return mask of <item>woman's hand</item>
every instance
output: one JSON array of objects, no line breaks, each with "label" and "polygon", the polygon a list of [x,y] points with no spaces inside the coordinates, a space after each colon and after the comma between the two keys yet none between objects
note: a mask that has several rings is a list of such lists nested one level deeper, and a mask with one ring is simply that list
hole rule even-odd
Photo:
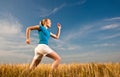
[{"label": "woman's hand", "polygon": [[26,39],[26,44],[30,44],[30,39]]},{"label": "woman's hand", "polygon": [[57,25],[58,29],[61,29],[61,24],[59,22]]}]

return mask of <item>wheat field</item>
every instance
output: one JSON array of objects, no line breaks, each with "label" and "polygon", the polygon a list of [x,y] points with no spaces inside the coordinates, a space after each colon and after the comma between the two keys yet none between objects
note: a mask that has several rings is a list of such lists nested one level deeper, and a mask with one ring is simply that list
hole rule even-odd
[{"label": "wheat field", "polygon": [[[84,64],[80,63],[74,63],[72,64],[60,64],[57,70],[53,71],[51,77],[120,77],[120,63],[103,63],[105,64],[101,63],[82,63]],[[0,77],[49,77],[49,76],[51,72],[51,64],[39,64],[39,66],[37,68],[30,72],[27,72],[24,70],[28,69],[29,65],[30,64],[0,64]]]}]

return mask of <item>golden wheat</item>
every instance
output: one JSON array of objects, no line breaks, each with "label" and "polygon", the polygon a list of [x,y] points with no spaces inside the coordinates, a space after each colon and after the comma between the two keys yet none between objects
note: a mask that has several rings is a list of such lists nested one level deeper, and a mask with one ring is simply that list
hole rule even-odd
[{"label": "golden wheat", "polygon": [[39,64],[39,66],[34,70],[30,72],[26,71],[27,68],[28,70],[29,64],[1,64],[0,67],[0,77],[47,77],[51,74],[53,75],[50,77],[120,77],[120,63],[106,63],[102,64],[98,63],[91,63],[81,64],[76,63],[72,64],[60,64],[57,70],[56,70],[51,73],[51,64]]}]

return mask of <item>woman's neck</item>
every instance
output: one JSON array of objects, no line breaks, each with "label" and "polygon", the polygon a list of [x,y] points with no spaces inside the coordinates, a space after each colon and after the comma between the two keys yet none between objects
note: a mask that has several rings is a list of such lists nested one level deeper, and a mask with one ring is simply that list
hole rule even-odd
[{"label": "woman's neck", "polygon": [[48,27],[44,25],[45,28],[48,29]]}]

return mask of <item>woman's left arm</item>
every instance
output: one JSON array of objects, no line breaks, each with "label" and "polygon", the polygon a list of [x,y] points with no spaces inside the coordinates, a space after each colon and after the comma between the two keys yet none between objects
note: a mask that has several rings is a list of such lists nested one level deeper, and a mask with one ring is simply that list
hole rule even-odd
[{"label": "woman's left arm", "polygon": [[61,29],[61,25],[59,23],[57,24],[58,30],[56,34],[50,33],[51,37],[56,38],[54,39],[58,39],[60,35]]}]

